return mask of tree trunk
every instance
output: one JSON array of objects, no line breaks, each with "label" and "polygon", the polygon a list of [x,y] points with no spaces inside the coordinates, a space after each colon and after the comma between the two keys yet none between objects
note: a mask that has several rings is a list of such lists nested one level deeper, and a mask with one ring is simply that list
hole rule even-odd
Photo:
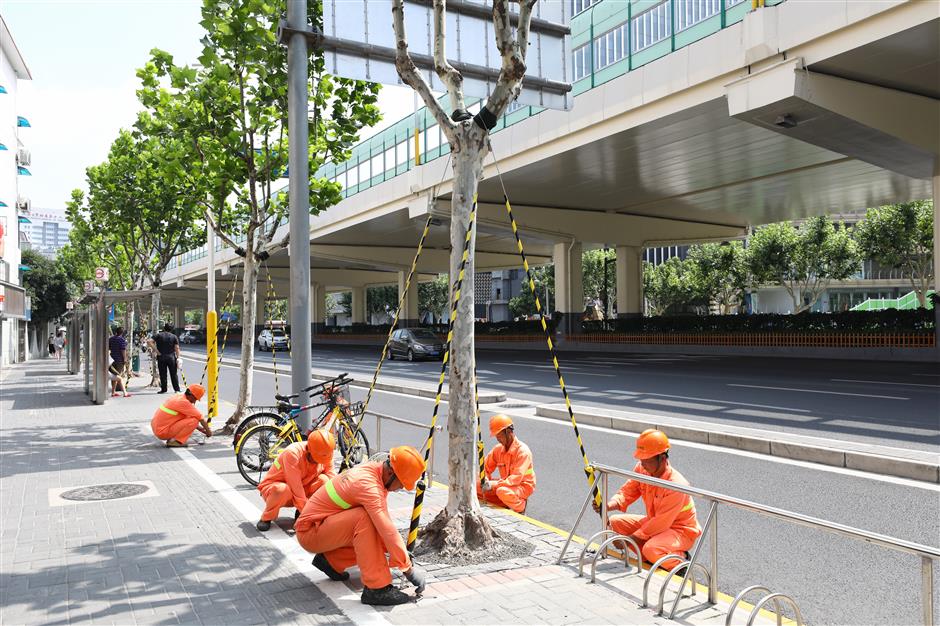
[{"label": "tree trunk", "polygon": [[[449,454],[448,473],[448,502],[446,507],[421,535],[420,552],[432,550],[446,554],[454,554],[468,548],[475,549],[492,544],[495,534],[482,515],[475,489],[479,468],[475,445],[476,429],[476,410],[473,381],[474,343],[474,254],[476,231],[476,220],[471,235],[468,260],[465,266],[450,352],[448,419]],[[483,160],[487,152],[485,132],[472,124],[461,127],[458,150],[453,153],[454,169],[450,235],[451,239],[450,276],[455,280],[459,275],[469,220],[482,171]]]},{"label": "tree trunk", "polygon": [[[234,432],[234,427],[242,418],[246,407],[251,403],[252,397],[256,307],[256,301],[258,270],[258,262],[250,251],[244,259],[241,314],[242,330],[239,390],[235,412],[227,421],[221,432],[229,434]],[[254,246],[245,246],[249,251]]]}]

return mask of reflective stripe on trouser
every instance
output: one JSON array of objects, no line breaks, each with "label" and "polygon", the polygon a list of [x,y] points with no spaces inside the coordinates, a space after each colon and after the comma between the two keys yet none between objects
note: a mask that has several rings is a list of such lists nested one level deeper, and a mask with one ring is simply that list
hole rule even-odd
[{"label": "reflective stripe on trouser", "polygon": [[[645,560],[654,563],[667,554],[672,553],[680,554],[691,549],[697,537],[688,532],[671,528],[661,533],[654,535],[645,541],[637,540],[639,546]],[[610,526],[613,531],[623,535],[631,535],[643,525],[648,518],[642,515],[623,514],[610,517]],[[662,568],[669,570],[678,565],[680,561],[675,559],[671,559],[661,564]]]},{"label": "reflective stripe on trouser", "polygon": [[184,445],[200,423],[198,418],[188,418],[182,417],[178,421],[153,432],[158,439],[165,440],[174,439]]},{"label": "reflective stripe on trouser", "polygon": [[526,506],[526,502],[533,492],[532,488],[526,485],[513,486],[501,485],[496,486],[487,492],[483,492],[478,484],[477,486],[477,495],[485,501],[498,506],[503,506],[520,513],[524,511]]},{"label": "reflective stripe on trouser", "polygon": [[386,548],[368,514],[364,508],[358,506],[332,515],[305,531],[299,531],[296,536],[301,546],[309,552],[323,554],[334,569],[340,573],[354,565],[359,565],[363,585],[373,589],[378,589],[391,584],[392,578],[386,555]]}]

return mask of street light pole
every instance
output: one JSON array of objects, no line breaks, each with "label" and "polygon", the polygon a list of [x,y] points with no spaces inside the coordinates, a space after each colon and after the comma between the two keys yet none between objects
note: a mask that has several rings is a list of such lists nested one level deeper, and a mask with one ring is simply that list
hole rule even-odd
[{"label": "street light pole", "polygon": [[[307,41],[303,33],[308,27],[307,0],[287,0],[287,22],[289,27],[295,30],[288,42],[288,126],[289,148],[289,211],[290,297],[292,393],[301,394],[298,403],[308,404],[308,396],[301,391],[310,385],[311,375],[310,260],[309,176],[308,131],[308,90],[309,82]],[[302,432],[309,430],[311,423],[311,412],[303,412],[297,420]]]}]

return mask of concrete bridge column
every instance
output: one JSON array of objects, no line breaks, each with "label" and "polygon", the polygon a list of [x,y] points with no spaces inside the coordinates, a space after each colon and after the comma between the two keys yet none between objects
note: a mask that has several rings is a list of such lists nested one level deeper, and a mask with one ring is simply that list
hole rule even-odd
[{"label": "concrete bridge column", "polygon": [[[418,325],[419,321],[418,298],[418,285],[417,276],[414,276],[406,294],[401,313],[399,323],[399,327],[410,327]],[[405,286],[407,276],[407,272],[401,271],[398,274],[398,292],[400,298]]]},{"label": "concrete bridge column", "polygon": [[259,281],[258,289],[256,293],[256,327],[263,327],[267,321],[265,309],[266,297],[266,292],[264,291],[264,287]]},{"label": "concrete bridge column", "polygon": [[351,295],[351,320],[353,324],[361,324],[366,323],[366,287],[353,287]]},{"label": "concrete bridge column", "polygon": [[642,305],[643,301],[642,292],[642,248],[629,246],[617,246],[616,251],[616,284],[617,318],[641,317],[643,312]]},{"label": "concrete bridge column", "polygon": [[310,305],[312,332],[315,334],[324,332],[325,326],[325,291],[323,286],[315,282],[311,282],[309,295],[310,299]]},{"label": "concrete bridge column", "polygon": [[554,309],[564,314],[558,329],[570,334],[579,333],[581,328],[580,323],[584,309],[582,255],[582,242],[555,243],[553,252],[554,260],[556,301]]}]

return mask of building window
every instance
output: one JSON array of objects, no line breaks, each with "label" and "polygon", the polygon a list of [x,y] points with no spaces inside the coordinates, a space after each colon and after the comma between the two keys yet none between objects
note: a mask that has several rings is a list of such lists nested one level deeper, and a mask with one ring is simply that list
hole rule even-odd
[{"label": "building window", "polygon": [[669,2],[663,2],[633,19],[632,27],[633,31],[632,48],[634,53],[647,48],[669,37],[671,33],[670,21],[671,17]]},{"label": "building window", "polygon": [[721,0],[676,0],[675,12],[676,18],[676,31],[678,32],[704,21],[711,17],[719,14],[721,10]]},{"label": "building window", "polygon": [[572,17],[580,13],[589,8],[594,4],[595,4],[601,0],[572,0],[571,5],[571,13]]},{"label": "building window", "polygon": [[573,83],[587,76],[591,73],[590,66],[590,51],[587,44],[578,48],[573,51],[572,78]]},{"label": "building window", "polygon": [[626,44],[627,34],[627,25],[623,24],[599,36],[595,41],[595,69],[599,70],[626,58],[627,54],[627,48]]}]

